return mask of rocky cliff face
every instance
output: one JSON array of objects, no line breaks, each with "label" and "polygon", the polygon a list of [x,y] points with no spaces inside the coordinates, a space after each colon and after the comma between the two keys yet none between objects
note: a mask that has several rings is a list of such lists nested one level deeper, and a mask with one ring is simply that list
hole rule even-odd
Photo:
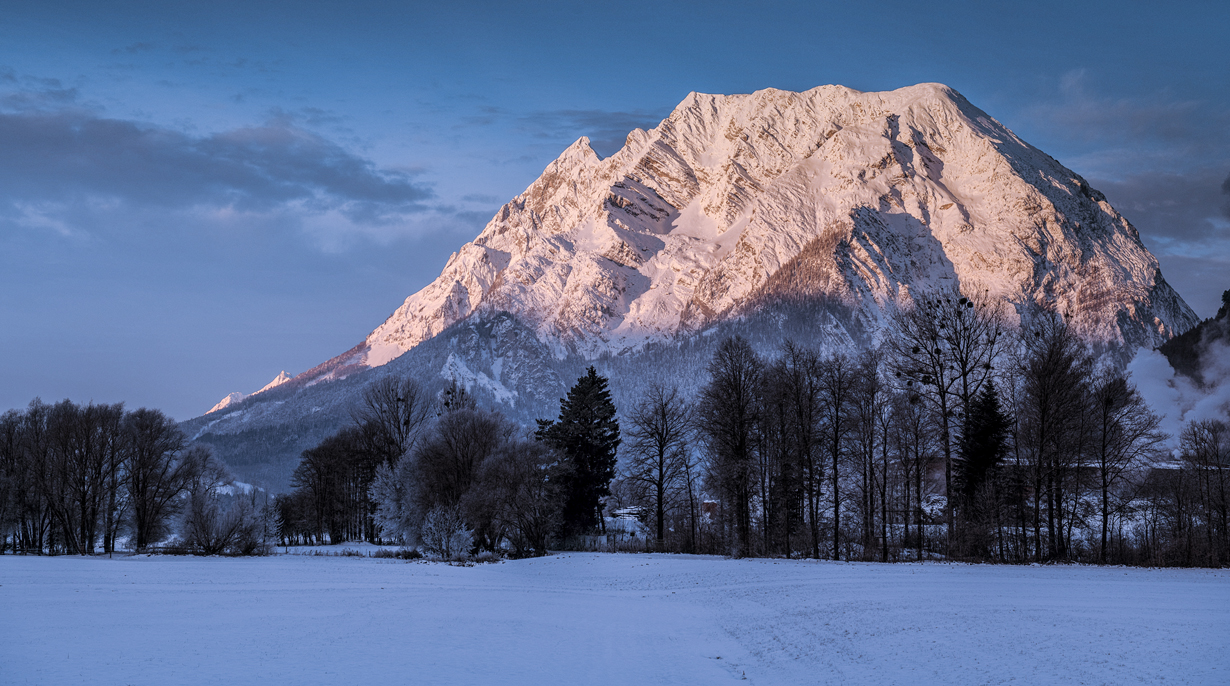
[{"label": "rocky cliff face", "polygon": [[786,336],[824,347],[870,344],[880,336],[887,312],[921,292],[949,288],[986,293],[1009,304],[1011,314],[1033,301],[1058,308],[1092,346],[1122,358],[1141,346],[1154,347],[1198,323],[1194,314],[1162,277],[1158,265],[1128,221],[1085,181],[941,84],[923,84],[890,92],[866,93],[828,85],[801,93],[772,90],[733,96],[690,94],[655,130],[633,130],[620,152],[600,160],[583,137],[562,153],[526,191],[502,207],[477,238],[455,252],[436,281],[412,296],[361,344],[265,394],[189,423],[193,431],[228,434],[342,414],[349,388],[384,373],[412,373],[440,383],[456,381],[519,415],[545,412],[585,363],[594,360],[625,377],[612,386],[618,396],[649,376],[689,376],[680,385],[694,386],[715,334],[747,334],[767,349]]},{"label": "rocky cliff face", "polygon": [[[800,93],[772,90],[733,96],[691,94],[655,130],[631,132],[622,151],[601,161],[583,137],[566,150],[525,192],[504,206],[477,238],[454,254],[437,280],[408,300],[366,339],[362,365],[378,366],[468,317],[506,310],[530,326],[557,356],[615,354],[701,328],[740,312],[756,296],[796,289],[855,308],[867,330],[874,330],[887,306],[908,300],[912,291],[949,287],[985,292],[1011,303],[1046,302],[1069,314],[1087,340],[1111,347],[1157,345],[1197,323],[1194,314],[1166,283],[1134,228],[1079,176],[1028,144],[944,85],[924,84],[891,92],[865,94],[835,85]],[[789,264],[792,278],[774,278]]]}]

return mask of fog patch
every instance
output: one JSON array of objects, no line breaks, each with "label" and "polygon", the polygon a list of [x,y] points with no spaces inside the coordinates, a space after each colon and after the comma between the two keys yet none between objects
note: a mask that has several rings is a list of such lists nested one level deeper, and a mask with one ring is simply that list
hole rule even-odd
[{"label": "fog patch", "polygon": [[1205,420],[1230,421],[1230,346],[1221,340],[1205,344],[1201,352],[1203,387],[1184,375],[1176,374],[1164,355],[1158,351],[1141,348],[1127,368],[1131,379],[1153,411],[1162,416],[1161,428],[1171,435],[1166,447],[1177,452],[1182,429],[1190,423]]}]

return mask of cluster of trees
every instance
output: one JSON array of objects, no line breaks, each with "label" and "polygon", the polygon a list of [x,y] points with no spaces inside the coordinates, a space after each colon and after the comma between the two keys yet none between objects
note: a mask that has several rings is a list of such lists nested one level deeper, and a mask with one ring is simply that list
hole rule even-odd
[{"label": "cluster of trees", "polygon": [[1192,422],[1184,428],[1175,455],[1163,453],[1169,438],[1128,377],[1097,362],[1060,315],[1040,310],[1025,314],[1020,328],[1006,329],[1002,312],[989,300],[944,293],[897,314],[882,347],[856,354],[823,353],[789,341],[767,358],[738,336],[722,342],[707,365],[708,379],[693,398],[672,387],[652,383],[623,414],[624,434],[605,379],[591,366],[560,402],[559,417],[524,429],[495,411],[480,409],[462,387],[431,396],[413,378],[384,377],[366,388],[349,425],[302,454],[292,491],[261,509],[254,493],[238,493],[227,470],[202,446],[190,446],[175,423],[157,410],[125,411],[122,405],[32,404],[0,415],[0,552],[73,553],[111,552],[125,536],[136,551],[167,542],[198,553],[257,553],[275,532],[283,544],[397,540],[446,558],[502,549],[523,557],[583,542],[586,534],[604,533],[609,511],[639,512],[656,550],[886,561],[929,557],[1006,562],[1073,560],[1103,563],[1221,566],[1230,561],[1230,429],[1224,421]]},{"label": "cluster of trees", "polygon": [[363,537],[375,542],[400,541],[411,545],[422,544],[428,551],[445,558],[507,548],[517,556],[545,554],[549,541],[560,541],[602,525],[602,507],[615,471],[619,429],[606,381],[591,367],[562,401],[558,420],[541,420],[532,435],[496,411],[480,410],[464,389],[454,386],[434,402],[412,378],[385,377],[367,388],[351,425],[303,454],[294,477],[295,491],[277,499],[283,543],[340,541]]},{"label": "cluster of trees", "polygon": [[328,541],[366,540],[379,543],[382,534],[376,520],[376,507],[370,493],[379,469],[397,464],[401,456],[411,451],[431,418],[432,400],[412,379],[389,376],[378,380],[365,389],[357,409],[352,414],[352,424],[304,452],[292,478],[293,492],[276,497],[275,506],[279,516],[279,535],[283,544],[322,543]]},{"label": "cluster of trees", "polygon": [[928,556],[1006,562],[1067,560],[1133,564],[1222,565],[1230,556],[1226,479],[1230,466],[1230,431],[1224,422],[1198,422],[1185,427],[1178,456],[1162,454],[1168,438],[1128,377],[1112,368],[1102,368],[1060,315],[1042,310],[1026,313],[1019,329],[1007,330],[1002,311],[989,300],[942,293],[899,313],[879,350],[824,354],[789,341],[771,358],[737,337],[723,341],[708,364],[708,381],[692,399],[675,388],[652,383],[624,414],[624,437],[605,380],[591,367],[561,402],[558,420],[541,420],[532,434],[493,411],[482,410],[456,386],[433,400],[411,379],[386,378],[368,389],[352,425],[302,455],[293,493],[278,499],[282,541],[400,540],[444,555],[505,548],[524,556],[580,541],[583,534],[602,533],[610,510],[639,512],[656,549],[729,554],[880,560],[922,559]]},{"label": "cluster of trees", "polygon": [[126,537],[130,548],[141,552],[170,539],[177,548],[208,554],[227,552],[249,554],[261,550],[267,525],[252,493],[235,497],[232,477],[205,447],[190,447],[175,422],[156,409],[124,410],[122,404],[76,404],[67,400],[50,406],[36,399],[23,411],[12,410],[0,415],[0,552],[90,554],[115,552],[119,540]]},{"label": "cluster of trees", "polygon": [[761,357],[741,338],[724,340],[709,364],[709,381],[692,400],[672,388],[652,387],[629,413],[623,474],[616,490],[622,505],[640,505],[659,548],[741,555],[783,555],[890,561],[937,555],[960,559],[1012,562],[1064,560],[1155,565],[1225,565],[1230,549],[1225,486],[1230,464],[1230,432],[1222,421],[1192,423],[1183,431],[1181,456],[1173,460],[1160,452],[1168,438],[1136,389],[1120,371],[1097,368],[1094,358],[1058,314],[1030,312],[1018,331],[1006,331],[1001,312],[988,301],[953,294],[929,298],[897,316],[883,347],[857,355],[823,354],[789,342],[773,360]]}]

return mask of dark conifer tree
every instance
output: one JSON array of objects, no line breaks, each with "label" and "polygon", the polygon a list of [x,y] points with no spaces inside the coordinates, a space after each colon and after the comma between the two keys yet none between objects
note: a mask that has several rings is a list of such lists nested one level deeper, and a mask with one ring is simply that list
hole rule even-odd
[{"label": "dark conifer tree", "polygon": [[556,421],[538,420],[537,438],[561,452],[565,463],[559,471],[565,496],[562,523],[563,535],[579,534],[601,523],[601,498],[610,494],[609,485],[615,474],[616,452],[621,440],[615,409],[608,387],[608,379],[598,375],[592,365],[585,376],[580,377],[560,404],[560,415]]},{"label": "dark conifer tree", "polygon": [[971,404],[960,446],[962,459],[958,480],[963,508],[974,508],[977,494],[989,482],[1005,453],[1005,443],[1009,422],[1003,411],[993,382],[989,382]]}]

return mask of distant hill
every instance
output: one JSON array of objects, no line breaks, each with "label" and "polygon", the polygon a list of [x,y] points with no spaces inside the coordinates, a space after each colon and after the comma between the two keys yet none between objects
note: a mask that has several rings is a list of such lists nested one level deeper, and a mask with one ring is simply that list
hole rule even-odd
[{"label": "distant hill", "polygon": [[1157,349],[1166,356],[1175,371],[1191,379],[1200,387],[1204,387],[1211,381],[1205,378],[1204,370],[1210,366],[1211,360],[1207,358],[1226,346],[1230,346],[1230,289],[1223,293],[1221,306],[1214,317],[1202,321],[1195,327],[1171,339]]}]

